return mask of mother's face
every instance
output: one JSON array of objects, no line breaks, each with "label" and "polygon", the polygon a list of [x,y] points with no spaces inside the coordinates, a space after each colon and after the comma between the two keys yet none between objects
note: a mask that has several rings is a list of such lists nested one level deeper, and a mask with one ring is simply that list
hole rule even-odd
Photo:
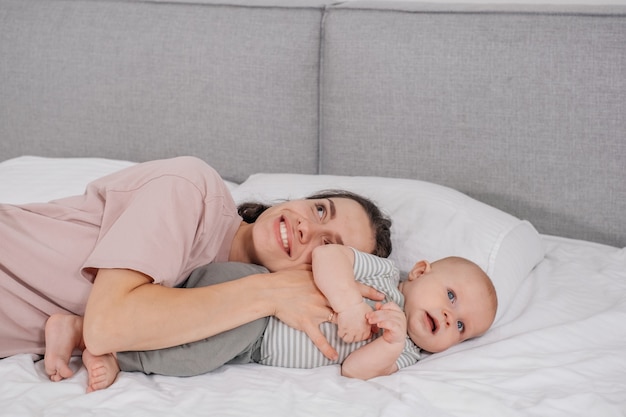
[{"label": "mother's face", "polygon": [[310,200],[295,200],[276,205],[263,212],[253,225],[252,239],[255,253],[253,261],[263,265],[271,271],[293,268],[305,264],[311,264],[312,251],[315,247],[330,243],[347,245],[364,252],[372,252],[375,247],[375,238],[369,217],[359,203],[351,199],[333,197],[328,199]]}]

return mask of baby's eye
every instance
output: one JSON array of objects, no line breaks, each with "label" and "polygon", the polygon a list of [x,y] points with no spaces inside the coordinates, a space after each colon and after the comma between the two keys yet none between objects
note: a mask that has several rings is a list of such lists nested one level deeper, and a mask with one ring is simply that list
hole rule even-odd
[{"label": "baby's eye", "polygon": [[459,331],[459,332],[463,332],[464,330],[464,323],[460,321],[457,321],[457,327]]},{"label": "baby's eye", "polygon": [[453,303],[455,302],[456,298],[455,293],[453,291],[449,290],[448,289],[447,293],[449,300]]}]

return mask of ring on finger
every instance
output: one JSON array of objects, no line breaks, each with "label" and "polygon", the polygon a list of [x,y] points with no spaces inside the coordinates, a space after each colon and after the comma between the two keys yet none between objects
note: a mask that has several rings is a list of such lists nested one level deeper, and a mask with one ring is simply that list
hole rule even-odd
[{"label": "ring on finger", "polygon": [[334,318],[336,313],[333,311],[331,311],[329,315],[327,320],[328,322],[332,322]]}]

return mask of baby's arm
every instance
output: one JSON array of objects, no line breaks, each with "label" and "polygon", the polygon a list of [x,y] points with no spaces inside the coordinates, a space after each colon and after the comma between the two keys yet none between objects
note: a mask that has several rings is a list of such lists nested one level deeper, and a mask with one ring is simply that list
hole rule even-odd
[{"label": "baby's arm", "polygon": [[383,331],[383,335],[375,340],[351,353],[343,362],[341,370],[343,376],[367,380],[374,377],[392,374],[398,370],[396,362],[405,347],[407,328],[407,321],[404,313],[396,303],[389,302],[382,305],[378,302],[377,310],[367,315],[369,324],[378,326]]},{"label": "baby's arm", "polygon": [[359,284],[355,279],[353,270],[354,260],[354,251],[349,247],[334,244],[316,247],[313,252],[312,266],[315,283],[328,300],[331,307],[337,314],[338,335],[347,343],[360,341],[369,338],[371,334],[371,327],[365,319],[365,315],[373,310],[364,301],[359,288]]}]

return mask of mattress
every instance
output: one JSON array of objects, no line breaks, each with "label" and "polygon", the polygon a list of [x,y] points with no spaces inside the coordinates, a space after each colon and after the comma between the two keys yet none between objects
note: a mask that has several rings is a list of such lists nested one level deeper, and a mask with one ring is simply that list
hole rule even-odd
[{"label": "mattress", "polygon": [[[123,372],[109,389],[85,394],[87,375],[78,357],[71,360],[76,373],[72,378],[54,383],[49,381],[39,357],[23,354],[0,360],[0,416],[118,416],[290,416],[578,416],[626,416],[626,249],[589,242],[538,234],[542,254],[516,286],[499,321],[485,335],[424,359],[392,375],[364,381],[341,377],[338,365],[308,370],[277,368],[253,364],[224,366],[209,374],[183,378]],[[0,162],[0,203],[17,203],[46,200],[81,192],[85,184],[92,179],[132,164],[132,162],[91,159],[70,160],[22,157]],[[260,192],[263,182],[257,178],[251,185],[229,183],[237,199],[249,195],[250,189]],[[237,190],[247,188],[247,194]]]}]

